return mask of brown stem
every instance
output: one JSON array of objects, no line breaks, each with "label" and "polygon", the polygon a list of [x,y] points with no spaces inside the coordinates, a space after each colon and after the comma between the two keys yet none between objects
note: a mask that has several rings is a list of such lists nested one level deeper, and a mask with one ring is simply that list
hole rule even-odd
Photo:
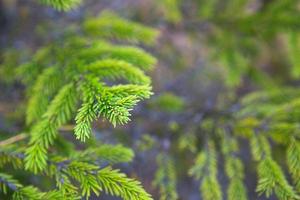
[{"label": "brown stem", "polygon": [[22,133],[18,135],[17,135],[2,141],[0,141],[0,147],[4,147],[5,146],[19,141],[24,139],[28,137],[28,134]]},{"label": "brown stem", "polygon": [[[19,141],[27,138],[29,135],[25,133],[20,133],[22,134],[17,135],[2,141],[0,141],[0,147],[4,147],[5,146]],[[60,126],[59,131],[69,131],[73,130],[74,126],[72,125],[66,125],[61,127]]]}]

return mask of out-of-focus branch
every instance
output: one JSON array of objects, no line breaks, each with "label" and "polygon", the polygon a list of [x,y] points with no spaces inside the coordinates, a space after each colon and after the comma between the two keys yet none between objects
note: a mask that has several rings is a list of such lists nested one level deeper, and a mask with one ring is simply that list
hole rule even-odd
[{"label": "out-of-focus branch", "polygon": [[17,135],[2,141],[0,141],[0,147],[3,147],[8,145],[19,141],[24,139],[28,137],[28,134],[24,133],[19,134]]},{"label": "out-of-focus branch", "polygon": [[[5,140],[1,141],[0,142],[0,147],[3,147],[14,143],[22,140],[27,138],[29,135],[30,134],[22,133],[17,135],[16,135]],[[58,129],[61,131],[72,131],[74,127],[74,125],[65,125]]]}]

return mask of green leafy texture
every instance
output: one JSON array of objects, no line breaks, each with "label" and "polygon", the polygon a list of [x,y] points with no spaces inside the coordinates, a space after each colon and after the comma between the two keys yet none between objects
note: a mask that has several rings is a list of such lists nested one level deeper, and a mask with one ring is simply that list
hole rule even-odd
[{"label": "green leafy texture", "polygon": [[91,147],[84,151],[80,152],[75,152],[77,153],[72,156],[79,160],[84,161],[92,160],[99,161],[103,163],[116,164],[116,163],[131,162],[133,158],[134,154],[134,153],[131,149],[124,147],[121,145],[115,145],[101,144],[100,147]]},{"label": "green leafy texture", "polygon": [[15,179],[10,175],[2,173],[0,173],[0,191],[5,194],[9,193],[8,192],[8,191],[13,192],[12,199],[15,200],[28,200],[26,199],[34,200],[38,200],[42,199],[49,200],[58,200],[62,197],[58,191],[53,191],[46,193],[41,192],[38,188],[31,186],[23,186],[23,185],[19,183],[19,181]]},{"label": "green leafy texture", "polygon": [[[211,62],[219,64],[220,67],[224,68],[224,79],[227,86],[235,88],[244,82],[244,80],[248,80],[262,87],[274,87],[274,82],[279,81],[281,75],[277,77],[272,77],[264,71],[261,67],[257,66],[257,62],[266,51],[272,51],[273,46],[269,44],[275,44],[277,39],[287,30],[294,34],[298,34],[299,30],[298,26],[299,22],[295,20],[299,15],[298,1],[289,0],[284,2],[278,1],[254,3],[248,0],[229,0],[225,1],[211,0],[199,0],[191,3],[191,7],[198,9],[197,15],[192,11],[187,14],[183,12],[181,14],[198,25],[207,24],[210,29],[209,33],[204,31],[204,40],[212,53]],[[291,63],[296,63],[297,58],[296,53],[299,52],[299,45],[296,43],[291,43],[292,48],[288,48],[286,57],[291,57]],[[191,31],[196,34],[199,30],[193,26]],[[298,73],[296,68],[293,68],[292,74]],[[274,56],[281,55],[278,51]],[[290,43],[289,41],[284,42]]]},{"label": "green leafy texture", "polygon": [[118,196],[124,199],[135,199],[137,200],[152,199],[150,195],[148,195],[142,187],[139,182],[132,180],[134,179],[127,178],[125,174],[120,173],[118,170],[114,170],[110,167],[100,168],[99,165],[113,164],[123,162],[128,162],[132,160],[133,155],[133,151],[120,145],[116,145],[116,146],[103,144],[100,148],[89,148],[83,151],[78,151],[69,158],[60,157],[56,155],[49,158],[48,163],[45,170],[41,173],[55,179],[57,188],[56,190],[41,193],[37,190],[39,189],[28,186],[24,187],[8,175],[3,174],[3,182],[0,174],[0,180],[5,184],[3,187],[6,192],[9,189],[14,191],[13,196],[14,199],[51,199],[55,200],[64,199],[71,200],[78,199],[82,196],[88,199],[92,193],[98,196],[103,192],[111,195]]},{"label": "green leafy texture", "polygon": [[137,151],[142,152],[148,151],[149,150],[156,146],[156,140],[154,138],[147,134],[144,134],[140,139],[136,141]]},{"label": "green leafy texture", "polygon": [[67,11],[75,8],[80,4],[82,0],[38,0],[42,3],[48,6],[50,6],[57,10],[63,11]]},{"label": "green leafy texture", "polygon": [[109,194],[120,197],[125,200],[152,200],[152,197],[147,193],[144,190],[138,181],[131,179],[126,177],[125,174],[119,172],[119,170],[113,170],[109,167],[100,170],[97,175],[102,190]]},{"label": "green leafy texture", "polygon": [[[120,145],[110,145],[89,143],[85,150],[76,150],[66,138],[59,136],[59,133],[67,123],[75,122],[74,132],[77,139],[84,141],[92,136],[92,123],[99,118],[105,119],[115,126],[127,123],[130,119],[130,112],[138,102],[150,97],[152,93],[151,80],[144,72],[153,68],[156,62],[154,57],[138,47],[111,43],[107,39],[120,39],[127,43],[134,42],[153,44],[157,35],[156,30],[123,19],[111,13],[106,12],[97,19],[101,22],[99,27],[92,26],[102,30],[98,35],[107,40],[103,41],[96,37],[91,39],[90,35],[97,36],[96,32],[90,32],[85,26],[83,31],[80,26],[63,35],[59,41],[55,41],[37,50],[31,61],[20,66],[17,71],[17,75],[27,87],[28,105],[26,120],[29,127],[30,138],[28,144],[21,142],[16,145],[1,146],[0,157],[0,166],[2,170],[11,166],[19,170],[27,170],[39,175],[42,180],[44,176],[54,180],[55,185],[50,185],[54,190],[43,192],[38,188],[29,185],[23,186],[11,176],[0,172],[0,190],[6,198],[17,200],[29,199],[70,200],[89,198],[92,194],[99,195],[105,193],[116,196],[126,200],[151,200],[151,196],[144,190],[140,183],[111,168],[110,165],[132,161],[134,154],[132,150]],[[71,1],[44,1],[44,3],[53,5],[55,8],[65,10],[71,8]],[[67,150],[58,147],[63,144],[64,147],[69,146]],[[86,20],[86,25],[91,20]],[[79,37],[78,32],[82,33]]]},{"label": "green leafy texture", "polygon": [[[214,0],[202,0],[194,1],[189,4],[193,9],[188,12],[180,12],[180,1],[164,0],[157,6],[166,7],[166,13],[172,13],[179,12],[178,16],[183,15],[182,19],[186,18],[189,25],[188,30],[194,34],[199,32],[199,27],[204,24],[208,26],[210,31],[201,31],[204,35],[204,40],[211,52],[211,62],[217,64],[224,69],[224,74],[223,78],[227,86],[235,88],[239,86],[246,80],[250,80],[254,83],[262,87],[269,88],[274,88],[275,83],[280,81],[285,75],[280,72],[290,73],[290,71],[280,69],[279,76],[275,77],[265,72],[263,67],[256,66],[266,51],[272,51],[273,47],[277,48],[278,38],[282,37],[282,33],[288,32],[288,39],[282,42],[287,43],[287,51],[283,52],[279,51],[271,53],[274,56],[284,56],[290,58],[291,74],[294,78],[298,78],[300,73],[299,66],[299,22],[295,19],[299,18],[299,9],[297,0],[278,1],[265,1],[257,3],[247,0],[228,0],[224,1]],[[278,64],[283,65],[288,64],[274,58]],[[282,68],[289,69],[289,66],[282,66]],[[168,19],[168,15],[165,15],[165,19]]]},{"label": "green leafy texture", "polygon": [[287,149],[287,162],[289,169],[290,172],[294,181],[297,191],[299,191],[300,187],[300,145],[298,141],[296,139],[292,138]]},{"label": "green leafy texture", "polygon": [[15,66],[17,66],[18,60],[19,60],[21,56],[20,57],[21,52],[19,52],[14,49],[9,49],[1,53],[0,60],[0,73],[1,81],[5,82],[3,83],[11,84],[15,78],[15,73],[16,69]]},{"label": "green leafy texture", "polygon": [[5,194],[7,194],[9,190],[13,190],[13,191],[22,186],[21,184],[10,175],[8,174],[0,173],[0,191]]},{"label": "green leafy texture", "polygon": [[261,193],[265,193],[268,198],[273,192],[274,191],[276,195],[279,199],[285,200],[292,199],[299,199],[299,197],[295,192],[293,189],[286,180],[282,171],[275,161],[274,161],[269,157],[260,162],[258,166],[258,176],[259,180],[258,185],[256,191],[261,194]]},{"label": "green leafy texture", "polygon": [[201,181],[200,191],[203,199],[206,200],[217,200],[222,199],[222,194],[221,187],[217,179],[217,157],[214,143],[211,141],[209,141],[205,148],[203,152],[199,153],[195,162],[194,166],[189,171],[190,175]]},{"label": "green leafy texture", "polygon": [[60,85],[61,79],[60,75],[59,70],[53,67],[52,67],[43,71],[43,72],[38,78],[32,90],[32,95],[29,102],[28,103],[26,115],[26,120],[27,124],[30,124],[35,121],[39,119],[46,111],[49,104],[50,99],[57,91]]},{"label": "green leafy texture", "polygon": [[178,148],[183,151],[186,150],[191,151],[189,152],[195,153],[197,152],[196,135],[190,132],[186,133],[188,134],[184,134],[180,136],[179,141]]},{"label": "green leafy texture", "polygon": [[85,67],[88,72],[91,72],[100,78],[104,78],[112,80],[115,80],[119,78],[122,78],[131,83],[138,84],[150,84],[150,79],[138,68],[124,61],[111,59],[106,59],[104,60],[98,61],[91,64]]},{"label": "green leafy texture", "polygon": [[112,58],[110,59],[122,60],[127,62],[143,70],[150,70],[155,64],[157,62],[155,58],[141,49],[136,47],[130,46],[123,46],[113,45],[108,43],[102,42],[95,43],[90,49],[84,50],[81,51],[77,57],[82,58],[88,62],[90,62],[99,59]]},{"label": "green leafy texture", "polygon": [[[289,87],[279,88],[266,91],[265,90],[261,91],[254,92],[247,95],[241,100],[242,109],[235,115],[240,118],[247,117],[251,116],[256,118],[259,120],[270,120],[273,118],[277,120],[281,123],[287,123],[284,118],[288,119],[290,113],[284,114],[290,110],[296,112],[294,106],[298,106],[297,100],[300,96],[299,92],[296,88]],[[290,118],[294,117],[291,114]],[[278,124],[271,125],[274,126]]]},{"label": "green leafy texture", "polygon": [[166,153],[162,153],[157,156],[156,160],[158,168],[156,171],[155,176],[155,180],[154,178],[153,185],[158,188],[159,188],[160,196],[160,200],[174,200],[178,199],[178,196],[176,188],[177,182],[176,177],[176,173],[175,169],[174,162]]},{"label": "green leafy texture", "polygon": [[249,198],[247,198],[246,189],[244,183],[239,179],[232,179],[228,187],[227,192],[227,196],[229,200],[245,200]]},{"label": "green leafy texture", "polygon": [[216,37],[220,37],[219,40],[223,41],[223,45],[222,43],[224,49],[220,55],[220,60],[221,64],[225,67],[225,70],[227,74],[227,76],[225,80],[226,84],[231,87],[236,86],[240,83],[247,70],[249,64],[244,55],[241,54],[241,52],[236,51],[235,47],[236,48],[237,48],[235,42],[236,42],[231,34],[221,33],[219,34],[222,34]]},{"label": "green leafy texture", "polygon": [[[252,155],[255,161],[258,161],[257,174],[258,172],[258,179],[257,192],[261,194],[264,193],[268,197],[274,194],[280,199],[299,199],[299,197],[295,190],[299,191],[299,176],[300,156],[299,145],[297,139],[299,136],[299,125],[298,120],[300,115],[298,111],[299,105],[299,91],[295,88],[285,87],[281,87],[274,90],[257,92],[247,95],[242,101],[243,107],[237,117],[245,117],[241,120],[240,118],[238,121],[244,121],[244,128],[240,129],[239,131],[243,132],[247,129],[251,129],[249,136]],[[272,139],[275,145],[284,145],[287,149],[286,157],[287,165],[293,181],[293,186],[288,183],[280,166],[272,159],[271,149],[268,139]],[[262,112],[262,108],[269,105],[271,107]]]},{"label": "green leafy texture", "polygon": [[98,18],[94,19],[87,20],[84,25],[86,31],[92,35],[96,36],[109,37],[109,38],[113,37],[120,40],[127,40],[131,42],[139,43],[152,44],[155,42],[155,39],[159,33],[155,30],[136,23],[125,20],[110,12],[106,11],[101,14]]},{"label": "green leafy texture", "polygon": [[265,194],[268,198],[274,192],[278,198],[283,200],[294,199],[299,199],[299,196],[295,192],[292,186],[291,187],[284,175],[284,173],[277,163],[272,159],[271,154],[270,147],[269,143],[265,137],[261,135],[257,136],[255,134],[252,138],[251,144],[252,154],[255,160],[259,162],[257,169],[258,175],[258,184],[256,190],[259,194]]},{"label": "green leafy texture", "polygon": [[227,199],[230,200],[248,200],[245,185],[243,184],[244,172],[244,167],[242,161],[238,158],[236,154],[238,153],[238,145],[236,139],[230,135],[224,130],[220,129],[221,134],[223,134],[222,137],[222,151],[224,155],[225,163],[225,170],[229,180],[229,185],[227,189]]},{"label": "green leafy texture", "polygon": [[300,61],[299,57],[300,51],[300,46],[299,33],[295,32],[292,32],[288,34],[287,49],[291,65],[291,73],[292,77],[296,79],[300,77]]},{"label": "green leafy texture", "polygon": [[165,112],[172,113],[177,113],[181,112],[184,108],[185,103],[183,99],[180,97],[168,92],[165,92],[152,101],[152,106],[161,110]]},{"label": "green leafy texture", "polygon": [[[65,160],[59,163],[63,166],[62,171],[65,175],[64,178],[69,177],[75,180],[80,183],[80,187],[82,195],[88,199],[92,193],[98,196],[103,192],[110,195],[120,197],[125,200],[152,200],[151,196],[146,192],[138,181],[129,178],[124,174],[119,172],[119,170],[114,170],[109,166],[101,169],[96,165],[90,164],[85,162],[77,161],[71,161]],[[70,180],[68,178],[63,180]],[[75,187],[74,185],[70,187]]]},{"label": "green leafy texture", "polygon": [[[149,54],[137,47],[110,44],[109,41],[102,41],[98,39],[90,39],[88,30],[80,37],[68,33],[64,43],[58,42],[38,50],[32,61],[20,67],[25,69],[19,71],[19,76],[23,73],[27,74],[32,67],[36,65],[42,66],[46,69],[40,69],[40,75],[37,75],[36,81],[25,81],[29,86],[29,104],[27,112],[27,120],[28,124],[32,124],[29,147],[26,151],[25,168],[31,170],[36,173],[46,168],[48,158],[47,154],[49,146],[53,145],[61,126],[71,121],[76,109],[78,110],[75,119],[75,124],[74,132],[77,139],[84,141],[92,135],[92,122],[99,118],[105,118],[115,126],[124,124],[130,121],[130,112],[138,102],[144,99],[149,98],[151,94],[150,78],[144,74],[144,70],[150,70],[157,61]],[[106,34],[96,33],[96,35],[108,38],[119,38],[131,41],[135,38],[139,41],[146,43],[148,41],[154,42],[157,32],[156,30],[125,20],[109,12],[106,12],[97,19],[102,22],[98,25],[92,25],[100,30],[104,28],[101,24],[112,24],[109,30]],[[116,26],[111,23],[111,19],[116,20]],[[119,81],[124,81],[129,83],[119,84]],[[127,31],[131,27],[133,32],[129,33]],[[78,102],[82,102],[81,106],[78,108]],[[90,21],[86,19],[86,24]]]},{"label": "green leafy texture", "polygon": [[215,8],[217,1],[218,0],[213,0],[209,1],[205,0],[201,0],[200,2],[199,11],[199,15],[204,18],[209,18],[213,16],[214,14]]},{"label": "green leafy texture", "polygon": [[163,0],[161,1],[157,4],[163,13],[165,19],[169,22],[175,23],[179,23],[182,19],[182,16],[180,8],[181,2],[181,0]]},{"label": "green leafy texture", "polygon": [[135,85],[131,84],[123,85],[118,85],[110,87],[102,86],[98,84],[98,78],[92,78],[88,78],[86,82],[82,86],[84,93],[84,102],[79,110],[77,115],[75,119],[76,122],[75,131],[76,138],[84,141],[90,136],[91,132],[91,122],[99,117],[103,117],[107,119],[115,126],[118,124],[123,124],[127,123],[130,119],[130,115],[129,111],[131,111],[136,103],[143,99],[148,98],[151,94],[151,88],[148,84],[144,85]]},{"label": "green leafy texture", "polygon": [[266,137],[262,135],[257,135],[259,136],[254,135],[250,140],[251,152],[253,157],[255,161],[259,161],[264,159],[266,157],[270,157],[271,155],[271,151],[269,143]]},{"label": "green leafy texture", "polygon": [[[51,63],[53,58],[54,50],[53,52],[53,48],[52,44],[47,46],[41,47],[42,48],[38,49],[32,57],[32,61],[23,64],[16,69],[16,75],[23,83],[29,87],[34,87],[35,84],[34,84],[37,78],[42,72],[45,68],[47,66],[46,63]],[[28,93],[31,94],[32,88],[30,88],[29,90],[28,88]]]},{"label": "green leafy texture", "polygon": [[38,200],[43,199],[43,194],[36,188],[32,186],[28,186],[26,187],[20,188],[18,191],[13,194],[13,200],[26,200],[24,199]]},{"label": "green leafy texture", "polygon": [[76,90],[73,84],[68,84],[63,87],[58,93],[52,101],[43,117],[43,119],[33,127],[31,134],[30,145],[26,151],[25,168],[31,170],[36,173],[40,170],[44,169],[47,163],[47,150],[53,143],[57,135],[57,129],[69,120],[70,120],[73,113],[76,107]]},{"label": "green leafy texture", "polygon": [[23,159],[23,155],[22,153],[23,149],[18,148],[14,146],[10,146],[6,147],[2,147],[0,151],[0,168],[1,168],[9,164],[10,164],[16,169],[22,169],[24,165]]},{"label": "green leafy texture", "polygon": [[74,161],[67,165],[68,166],[64,170],[68,175],[80,183],[80,187],[82,191],[82,195],[87,197],[86,198],[90,197],[92,191],[93,192],[98,196],[99,195],[99,191],[101,187],[97,181],[97,177],[92,173],[98,169],[98,166],[97,166],[83,162],[80,162]]}]

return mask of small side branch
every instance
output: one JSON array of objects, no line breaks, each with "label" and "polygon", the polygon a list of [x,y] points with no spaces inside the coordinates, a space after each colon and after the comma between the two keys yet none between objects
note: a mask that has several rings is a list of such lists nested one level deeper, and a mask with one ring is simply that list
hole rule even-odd
[{"label": "small side branch", "polygon": [[28,134],[22,133],[18,135],[17,135],[2,141],[0,141],[0,147],[2,147],[6,146],[10,144],[12,144],[16,142],[20,141],[28,137]]}]

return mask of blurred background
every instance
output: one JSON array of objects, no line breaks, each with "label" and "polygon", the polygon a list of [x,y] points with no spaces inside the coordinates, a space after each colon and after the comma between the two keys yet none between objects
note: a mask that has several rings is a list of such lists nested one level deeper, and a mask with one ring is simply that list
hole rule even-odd
[{"label": "blurred background", "polygon": [[[26,96],[24,92],[24,85],[14,78],[16,67],[28,59],[42,44],[49,44],[73,27],[78,27],[85,18],[96,16],[104,10],[112,10],[121,16],[158,29],[160,33],[157,43],[152,47],[145,47],[147,51],[154,55],[159,60],[156,68],[151,72],[154,94],[151,99],[138,105],[133,112],[131,122],[124,126],[119,126],[115,129],[108,123],[100,120],[93,125],[98,139],[108,143],[121,143],[134,149],[136,155],[133,163],[119,166],[127,173],[141,181],[146,189],[155,199],[159,199],[159,189],[153,184],[159,164],[157,155],[166,155],[172,159],[176,173],[178,197],[183,200],[197,200],[202,198],[199,192],[199,182],[188,175],[197,153],[202,147],[205,134],[199,127],[207,118],[214,119],[220,116],[229,116],[239,108],[239,101],[245,94],[258,89],[269,89],[286,85],[299,86],[300,66],[299,35],[298,31],[300,27],[299,1],[259,0],[114,0],[84,0],[81,6],[69,12],[60,12],[40,4],[35,0],[0,0],[0,138],[4,138],[8,135],[22,130],[24,126],[24,111],[26,104]],[[241,138],[239,155],[245,164],[245,182],[249,199],[266,199],[255,194],[256,174],[248,147],[248,142]],[[224,192],[228,183],[223,167],[222,157],[220,157],[218,178]],[[112,199],[105,197],[101,199]]]}]

